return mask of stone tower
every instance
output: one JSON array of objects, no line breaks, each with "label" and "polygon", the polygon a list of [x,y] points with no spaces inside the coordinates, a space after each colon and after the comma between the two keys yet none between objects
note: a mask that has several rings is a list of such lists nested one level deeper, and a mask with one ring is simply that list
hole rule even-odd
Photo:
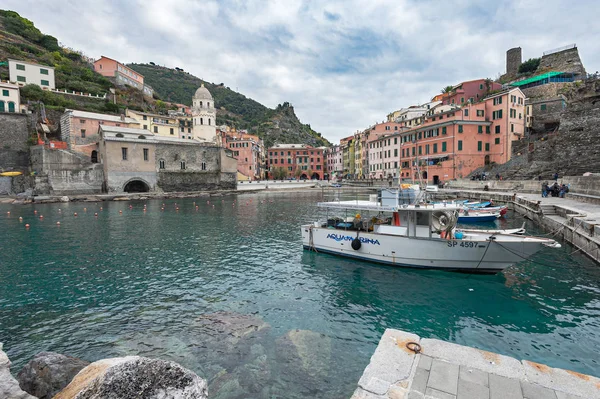
[{"label": "stone tower", "polygon": [[216,111],[214,107],[213,97],[203,84],[197,89],[193,97],[192,111],[193,121],[193,137],[202,141],[209,142],[216,142]]},{"label": "stone tower", "polygon": [[518,69],[522,62],[522,51],[520,47],[516,47],[508,50],[506,56],[506,75],[517,75]]}]

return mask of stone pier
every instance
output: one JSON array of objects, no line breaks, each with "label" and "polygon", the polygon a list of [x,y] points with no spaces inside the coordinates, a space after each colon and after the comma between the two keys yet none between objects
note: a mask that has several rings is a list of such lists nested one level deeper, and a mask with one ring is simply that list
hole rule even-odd
[{"label": "stone pier", "polygon": [[[552,367],[435,339],[422,338],[414,334],[387,328],[351,399],[480,399],[585,399],[600,398],[600,379],[595,377]],[[410,343],[420,344],[420,353],[415,352],[406,346]]]}]

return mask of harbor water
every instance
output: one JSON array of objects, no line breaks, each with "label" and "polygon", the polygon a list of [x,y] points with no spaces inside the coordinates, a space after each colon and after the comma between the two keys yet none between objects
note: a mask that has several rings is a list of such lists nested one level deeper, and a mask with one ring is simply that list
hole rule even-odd
[{"label": "harbor water", "polygon": [[[299,225],[314,221],[321,192],[244,194],[221,197],[98,203],[69,203],[15,206],[0,204],[0,341],[13,363],[14,374],[39,351],[55,351],[92,361],[114,356],[139,355],[174,360],[207,379],[211,398],[350,397],[385,328],[394,328],[571,370],[600,377],[600,267],[565,243],[561,249],[549,249],[496,275],[473,275],[436,271],[393,268],[302,250]],[[497,221],[497,228],[520,227],[524,220],[510,211],[506,220]],[[526,223],[528,234],[543,234],[530,222]]]}]

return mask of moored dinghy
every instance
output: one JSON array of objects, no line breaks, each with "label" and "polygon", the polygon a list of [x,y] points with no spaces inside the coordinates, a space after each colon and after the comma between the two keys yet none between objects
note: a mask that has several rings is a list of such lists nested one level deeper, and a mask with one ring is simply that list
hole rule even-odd
[{"label": "moored dinghy", "polygon": [[[381,190],[379,196],[368,201],[363,200],[324,202],[317,205],[330,211],[351,212],[354,216],[341,219],[333,218],[301,226],[303,246],[307,249],[369,261],[403,267],[429,268],[480,273],[496,273],[514,264],[530,257],[540,250],[546,248],[556,248],[561,246],[555,240],[547,238],[481,231],[456,231],[458,212],[463,208],[455,204],[402,204],[401,199],[405,196],[399,191]],[[368,213],[375,215],[371,218]]]}]

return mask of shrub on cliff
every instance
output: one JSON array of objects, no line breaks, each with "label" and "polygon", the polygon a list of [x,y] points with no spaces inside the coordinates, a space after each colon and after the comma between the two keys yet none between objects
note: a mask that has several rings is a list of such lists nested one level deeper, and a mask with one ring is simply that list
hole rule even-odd
[{"label": "shrub on cliff", "polygon": [[541,59],[539,58],[531,58],[523,63],[519,66],[518,71],[520,73],[531,73],[536,71],[540,63]]}]

